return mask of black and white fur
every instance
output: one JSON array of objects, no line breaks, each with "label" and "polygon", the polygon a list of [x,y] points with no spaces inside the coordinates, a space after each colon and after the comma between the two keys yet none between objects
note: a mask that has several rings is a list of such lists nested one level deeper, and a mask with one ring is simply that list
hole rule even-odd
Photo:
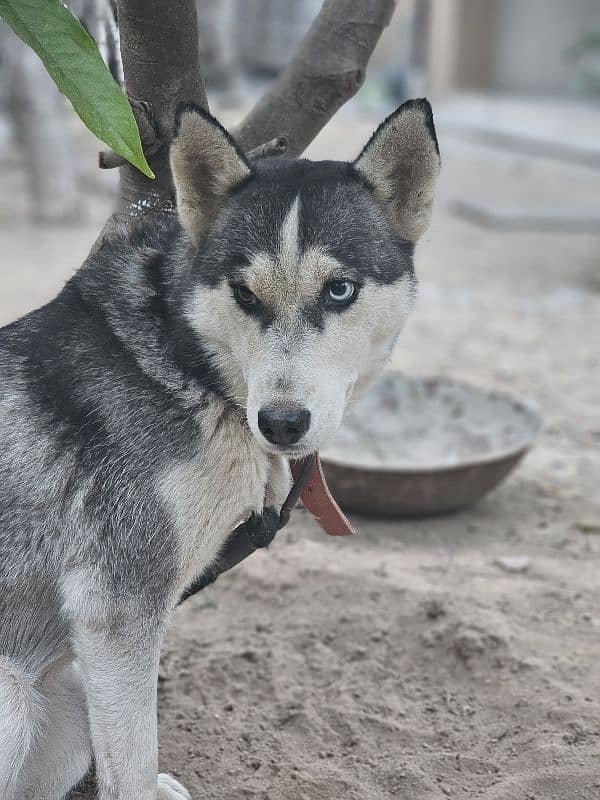
[{"label": "black and white fur", "polygon": [[[4,800],[59,800],[96,763],[100,800],[180,800],[190,796],[173,778],[157,774],[156,687],[161,640],[177,600],[191,581],[216,559],[229,533],[252,512],[281,504],[290,486],[286,459],[313,451],[336,431],[349,399],[367,385],[385,365],[414,297],[413,246],[428,224],[440,158],[428,102],[411,100],[383,123],[354,163],[274,159],[250,164],[218,122],[192,105],[180,109],[171,156],[179,217],[125,229],[93,254],[53,302],[0,330],[0,796]],[[265,410],[300,409],[305,425],[290,440],[277,438],[263,423]],[[351,303],[339,306],[330,293],[351,284],[354,288]]]}]

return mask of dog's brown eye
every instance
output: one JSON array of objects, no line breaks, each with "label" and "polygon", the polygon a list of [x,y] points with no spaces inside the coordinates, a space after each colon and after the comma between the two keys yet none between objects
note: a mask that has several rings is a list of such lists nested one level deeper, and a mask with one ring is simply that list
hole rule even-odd
[{"label": "dog's brown eye", "polygon": [[236,300],[241,306],[251,306],[257,304],[257,298],[251,290],[246,286],[242,284],[233,286],[233,293]]},{"label": "dog's brown eye", "polygon": [[336,280],[327,284],[327,301],[330,305],[341,306],[347,305],[355,298],[357,291],[357,285],[353,282],[349,280]]}]

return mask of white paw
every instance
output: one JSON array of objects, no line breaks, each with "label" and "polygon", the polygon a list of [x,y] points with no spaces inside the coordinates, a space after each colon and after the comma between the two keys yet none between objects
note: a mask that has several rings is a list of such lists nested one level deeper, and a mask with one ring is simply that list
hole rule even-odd
[{"label": "white paw", "polygon": [[191,796],[185,787],[168,774],[162,773],[158,775],[157,800],[191,800]]}]

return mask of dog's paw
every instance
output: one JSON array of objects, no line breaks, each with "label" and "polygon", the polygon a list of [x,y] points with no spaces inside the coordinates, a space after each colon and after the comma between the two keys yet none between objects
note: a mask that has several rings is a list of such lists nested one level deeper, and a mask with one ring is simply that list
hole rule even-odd
[{"label": "dog's paw", "polygon": [[185,787],[168,774],[160,773],[158,777],[157,800],[191,800],[191,796]]}]

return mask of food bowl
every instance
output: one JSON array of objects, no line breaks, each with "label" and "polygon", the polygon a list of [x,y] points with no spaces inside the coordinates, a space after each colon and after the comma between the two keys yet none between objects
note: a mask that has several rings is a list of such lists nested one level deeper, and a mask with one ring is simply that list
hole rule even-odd
[{"label": "food bowl", "polygon": [[333,443],[321,453],[324,471],[333,494],[343,509],[365,514],[394,517],[420,517],[454,511],[473,503],[495,487],[517,464],[530,447],[541,426],[540,418],[530,407],[504,393],[480,389],[468,384],[444,378],[412,378],[396,373],[388,373],[381,378],[347,415]]}]

